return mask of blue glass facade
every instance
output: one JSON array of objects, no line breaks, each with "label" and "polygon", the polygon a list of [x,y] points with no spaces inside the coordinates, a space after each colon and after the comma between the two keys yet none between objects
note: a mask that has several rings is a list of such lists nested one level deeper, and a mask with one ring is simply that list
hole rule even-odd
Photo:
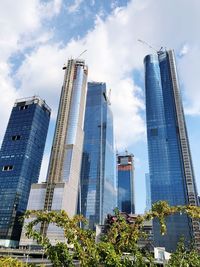
[{"label": "blue glass facade", "polygon": [[116,176],[115,157],[113,141],[113,118],[109,103],[106,94],[106,83],[97,83],[88,83],[88,88],[86,106],[84,128],[84,140],[82,164],[81,177],[81,199],[80,203],[81,209],[81,213],[88,219],[90,228],[93,229],[96,224],[102,224],[107,214],[112,212],[114,207],[116,207]]},{"label": "blue glass facade", "polygon": [[50,109],[42,100],[34,96],[33,98],[20,100],[16,101],[11,114],[0,152],[0,244],[14,246],[20,237],[22,227],[18,220],[26,209],[29,194],[32,183],[36,183],[38,180],[48,127],[50,116]]},{"label": "blue glass facade", "polygon": [[132,213],[134,214],[135,212],[134,190],[134,176],[133,155],[119,155],[117,156],[118,168],[118,207],[121,212],[125,212],[129,214]]},{"label": "blue glass facade", "polygon": [[[177,76],[175,66],[175,62],[172,51],[164,51],[154,55],[150,55],[146,56],[144,61],[145,65],[146,104],[147,136],[148,142],[149,164],[151,191],[151,200],[152,204],[160,200],[165,200],[171,205],[178,205],[195,204],[195,194],[196,189],[193,190],[194,203],[189,202],[190,187],[187,184],[186,173],[186,163],[184,160],[184,153],[187,153],[188,166],[192,166],[183,111],[181,99],[178,88]],[[181,236],[184,236],[186,240],[190,240],[192,236],[192,228],[191,221],[185,215],[177,215],[167,218],[167,235],[161,236],[158,222],[154,221],[153,226],[155,246],[164,246],[169,251],[174,250]],[[195,183],[192,168],[190,170],[191,187]],[[183,139],[181,133],[186,135]]]}]

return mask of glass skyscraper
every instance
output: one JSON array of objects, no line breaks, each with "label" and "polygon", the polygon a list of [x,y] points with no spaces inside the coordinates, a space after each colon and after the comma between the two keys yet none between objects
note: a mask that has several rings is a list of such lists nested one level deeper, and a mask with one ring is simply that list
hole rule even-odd
[{"label": "glass skyscraper", "polygon": [[[146,104],[147,136],[148,142],[149,164],[151,191],[151,203],[161,200],[165,200],[171,205],[198,205],[197,194],[190,150],[182,104],[179,88],[175,60],[173,50],[168,51],[160,51],[154,55],[147,55],[144,60],[145,68]],[[199,246],[199,222],[195,220],[190,220],[186,215],[177,215],[167,218],[167,235],[161,236],[159,229],[158,221],[154,221],[153,226],[155,246],[164,246],[169,251],[174,250],[181,236],[185,237],[186,241],[190,240],[194,238],[196,245]]]},{"label": "glass skyscraper", "polygon": [[[32,185],[28,205],[28,209],[43,210],[49,211],[53,210],[56,211],[65,210],[70,217],[76,215],[77,211],[80,180],[80,173],[82,156],[83,140],[84,136],[83,127],[87,86],[87,79],[88,69],[83,59],[69,59],[67,65],[63,67],[65,72],[63,84],[61,92],[57,118],[49,165],[47,175],[47,179],[46,183]],[[43,224],[37,228],[43,235],[48,237],[53,244],[57,243],[57,241],[66,241],[64,237],[63,230],[53,224]],[[20,246],[35,245],[33,241],[29,239],[25,236],[25,230],[23,229],[20,241]]]},{"label": "glass skyscraper", "polygon": [[84,140],[82,164],[81,177],[81,182],[80,213],[84,215],[88,219],[90,228],[93,229],[96,224],[103,224],[105,218],[108,213],[112,213],[114,208],[116,207],[116,174],[115,159],[113,133],[113,116],[110,107],[110,102],[107,96],[106,87],[105,83],[92,82],[88,84],[88,87],[84,127]]},{"label": "glass skyscraper", "polygon": [[117,155],[117,164],[118,176],[117,174],[118,180],[118,207],[121,212],[125,212],[129,214],[131,213],[134,214],[135,212],[134,190],[134,168],[133,155],[131,154],[126,153],[126,155]]},{"label": "glass skyscraper", "polygon": [[14,247],[18,245],[22,227],[18,219],[23,214],[26,209],[30,190],[32,183],[36,183],[38,180],[47,133],[50,117],[50,108],[46,105],[44,101],[37,97],[33,97],[17,100],[16,100],[10,117],[0,152],[0,246],[10,246]]}]

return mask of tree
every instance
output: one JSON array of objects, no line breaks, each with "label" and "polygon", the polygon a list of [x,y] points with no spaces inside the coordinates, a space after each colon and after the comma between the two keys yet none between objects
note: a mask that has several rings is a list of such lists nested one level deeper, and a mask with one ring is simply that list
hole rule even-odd
[{"label": "tree", "polygon": [[[140,237],[145,238],[146,234],[142,231],[143,221],[144,223],[143,216],[138,216],[136,219],[134,224],[127,223],[126,219],[121,215],[117,209],[115,209],[115,219],[110,225],[108,229],[106,234],[103,239],[106,244],[111,244],[114,250],[119,257],[121,265],[118,266],[136,266],[140,267],[147,266],[147,262],[152,266],[154,266],[151,255],[147,253],[145,253],[139,248],[137,243]],[[116,265],[111,265],[114,266]]]},{"label": "tree", "polygon": [[[178,206],[170,207],[166,201],[159,201],[152,206],[152,210],[142,216],[138,216],[133,224],[128,224],[124,218],[119,214],[118,210],[115,210],[116,220],[111,224],[103,238],[99,243],[95,243],[95,233],[90,230],[79,228],[80,223],[85,224],[87,223],[83,216],[77,215],[70,219],[65,211],[58,212],[52,211],[27,211],[24,218],[30,218],[33,214],[35,218],[26,225],[26,235],[30,238],[32,238],[42,245],[48,258],[51,260],[55,267],[68,266],[73,266],[73,260],[74,258],[79,260],[82,267],[88,267],[103,266],[112,267],[130,266],[141,267],[149,265],[154,266],[153,258],[146,252],[141,251],[137,243],[140,238],[146,236],[142,229],[145,221],[151,220],[158,217],[161,227],[161,233],[166,235],[166,217],[178,213],[185,213],[191,217],[199,219],[200,217],[200,208],[195,206]],[[48,238],[35,230],[35,226],[39,223],[53,223],[57,226],[63,229],[65,238],[67,239],[67,244],[63,242],[59,242],[53,246]],[[73,254],[70,250],[69,247],[73,247]],[[131,253],[128,256],[127,253]]]},{"label": "tree", "polygon": [[182,238],[178,244],[175,252],[171,254],[171,257],[167,265],[167,267],[196,267],[200,266],[200,256],[198,252],[197,252],[192,244],[190,248],[186,248],[184,243],[184,239]]},{"label": "tree", "polygon": [[[80,223],[86,223],[86,220],[81,215],[77,215],[70,219],[65,211],[57,212],[53,211],[49,212],[37,211],[27,211],[24,217],[28,218],[33,215],[37,218],[29,223],[26,227],[26,234],[28,238],[32,238],[37,241],[38,244],[42,245],[45,251],[45,253],[52,262],[55,267],[66,266],[73,266],[73,258],[77,258],[81,262],[81,266],[97,266],[93,264],[99,263],[99,257],[97,253],[95,239],[95,233],[90,230],[86,230],[79,227]],[[53,223],[57,226],[63,229],[65,238],[67,239],[67,244],[63,242],[59,242],[55,245],[51,244],[49,239],[41,234],[34,227],[39,223],[46,223],[48,224]],[[73,247],[74,254],[70,253],[70,247]]]},{"label": "tree", "polygon": [[23,262],[17,259],[9,257],[1,257],[0,260],[0,267],[30,267],[34,265],[31,264],[23,263]]}]

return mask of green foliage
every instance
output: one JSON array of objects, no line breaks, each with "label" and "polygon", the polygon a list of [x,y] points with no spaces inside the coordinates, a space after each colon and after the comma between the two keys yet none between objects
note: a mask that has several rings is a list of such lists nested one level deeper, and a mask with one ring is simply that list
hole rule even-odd
[{"label": "green foliage", "polygon": [[[151,266],[154,266],[153,261],[151,255],[144,254],[138,246],[137,242],[140,237],[146,237],[142,230],[142,225],[143,227],[144,220],[143,216],[138,216],[136,219],[134,224],[129,224],[123,216],[121,216],[119,212],[115,210],[116,219],[111,225],[106,234],[104,238],[105,243],[109,249],[107,253],[108,257],[112,257],[115,261],[113,265],[109,265],[111,260],[110,258],[108,263],[106,260],[108,259],[105,256],[102,261],[105,262],[105,266],[133,266],[137,267],[150,266],[146,264],[151,262]],[[113,252],[114,249],[115,255]]]},{"label": "green foliage", "polygon": [[[26,233],[27,237],[32,238],[38,242],[38,244],[42,245],[45,251],[45,253],[52,262],[55,267],[66,266],[73,266],[73,257],[79,259],[81,263],[81,266],[96,266],[95,264],[99,261],[99,257],[97,253],[95,239],[95,234],[90,230],[84,230],[79,227],[80,222],[82,223],[86,223],[86,221],[83,217],[78,215],[73,217],[71,220],[65,211],[57,212],[54,211],[48,212],[32,211],[28,211],[25,215],[26,219],[33,215],[37,218],[29,223],[26,227],[27,232]],[[55,245],[52,245],[47,237],[42,236],[39,232],[33,228],[40,222],[50,224],[48,223],[53,223],[64,230],[64,234],[67,240],[67,244],[65,243],[59,242]],[[74,254],[70,253],[70,247],[73,247]]]},{"label": "green foliage", "polygon": [[178,243],[177,248],[175,252],[171,254],[171,257],[167,265],[167,267],[196,267],[200,266],[200,256],[193,246],[189,249],[185,247],[184,240],[185,239],[180,239],[182,240]]},{"label": "green foliage", "polygon": [[[39,244],[43,246],[45,253],[52,262],[55,267],[68,266],[73,266],[73,259],[78,259],[82,267],[94,267],[99,266],[110,267],[114,266],[119,267],[133,266],[136,267],[155,266],[152,256],[143,251],[138,247],[137,243],[140,238],[146,236],[142,229],[144,222],[156,218],[159,220],[161,227],[161,233],[166,235],[166,226],[165,217],[178,213],[185,213],[194,218],[200,218],[200,208],[195,206],[182,206],[170,207],[166,201],[159,201],[152,206],[152,210],[142,216],[138,216],[133,224],[128,224],[124,217],[120,215],[119,211],[115,208],[115,221],[108,227],[106,235],[103,238],[101,242],[97,243],[95,241],[95,234],[92,230],[83,229],[78,226],[81,224],[86,224],[86,220],[82,216],[78,215],[70,219],[65,211],[58,212],[52,211],[48,212],[40,211],[27,211],[24,218],[36,218],[27,224],[26,229],[27,230],[26,234],[29,238],[33,238]],[[58,242],[56,245],[52,245],[49,239],[34,229],[38,223],[48,224],[53,223],[57,226],[63,229],[67,243]],[[180,246],[178,246],[176,254],[173,254],[172,261],[169,266],[180,266],[172,264],[182,255],[188,255],[189,252],[182,252]],[[191,259],[195,262],[199,261],[198,254],[192,249],[189,254]],[[193,263],[187,266],[200,266],[200,265],[192,265]],[[73,247],[73,253],[69,250]],[[186,265],[181,265],[185,267]]]},{"label": "green foliage", "polygon": [[100,256],[100,261],[104,266],[111,267],[120,267],[122,266],[121,261],[121,257],[122,255],[116,252],[115,247],[109,242],[100,242],[99,244],[98,242],[97,249]]},{"label": "green foliage", "polygon": [[200,217],[200,207],[196,206],[190,206],[192,205],[186,206],[169,206],[169,204],[165,201],[158,201],[152,205],[152,210],[147,213],[143,216],[144,221],[147,220],[147,221],[156,218],[158,219],[160,223],[161,233],[162,235],[166,234],[167,231],[166,226],[166,217],[172,215],[180,213],[179,214],[185,213],[190,217],[194,219],[199,219]]},{"label": "green foliage", "polygon": [[17,259],[9,257],[1,257],[0,260],[0,267],[29,267],[33,266],[32,264],[28,264],[24,263],[21,261],[20,261]]}]

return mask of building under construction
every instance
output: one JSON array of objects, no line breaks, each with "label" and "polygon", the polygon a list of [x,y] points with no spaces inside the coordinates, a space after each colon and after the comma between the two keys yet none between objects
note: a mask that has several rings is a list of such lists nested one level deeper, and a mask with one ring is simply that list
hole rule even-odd
[{"label": "building under construction", "polygon": [[[75,59],[71,59],[63,69],[65,70],[64,80],[61,93],[57,118],[53,142],[49,164],[46,183],[34,184],[32,186],[27,209],[32,210],[44,210],[48,211],[55,210],[57,211],[64,210],[71,216],[75,215],[77,211],[80,174],[83,140],[83,125],[85,109],[86,88],[88,69],[83,60]],[[61,241],[64,239],[63,231],[54,225],[43,224],[37,228],[43,235],[47,235],[53,244],[57,238]],[[30,240],[25,237],[25,234],[23,230],[20,243],[20,246],[24,246],[33,244]]]}]

